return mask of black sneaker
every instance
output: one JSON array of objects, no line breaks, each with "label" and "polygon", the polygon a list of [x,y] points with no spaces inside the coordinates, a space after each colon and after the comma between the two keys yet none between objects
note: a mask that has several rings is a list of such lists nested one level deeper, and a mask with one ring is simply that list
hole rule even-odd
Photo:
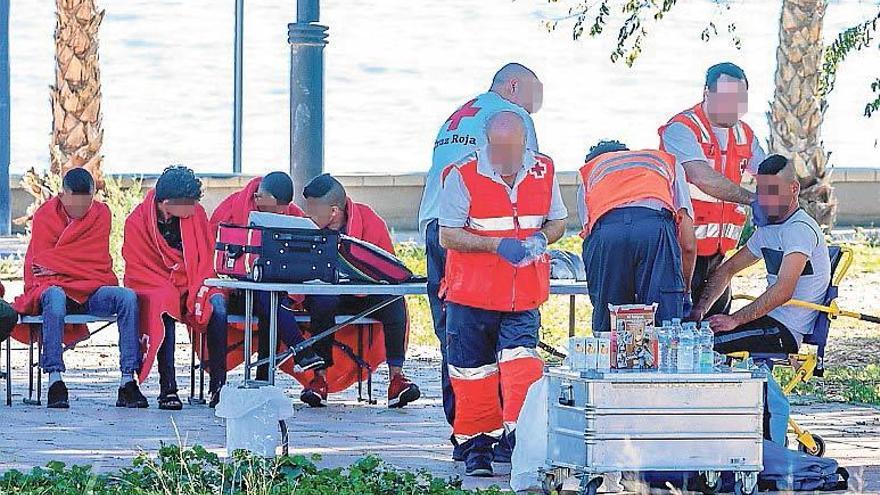
[{"label": "black sneaker", "polygon": [[116,404],[116,407],[135,408],[148,408],[148,402],[144,395],[141,392],[136,382],[133,380],[128,382],[122,387],[118,387],[118,396]]},{"label": "black sneaker", "polygon": [[310,348],[305,348],[294,356],[294,361],[298,372],[302,372],[318,368],[323,368],[326,364],[324,360],[319,356]]},{"label": "black sneaker", "polygon": [[465,473],[467,476],[480,477],[492,477],[494,473],[492,466],[493,456],[491,450],[484,450],[472,449],[467,455],[465,462],[466,469]]},{"label": "black sneaker", "polygon": [[47,395],[47,407],[49,408],[66,409],[70,407],[69,404],[68,389],[63,381],[60,380],[55,382],[49,387]]},{"label": "black sneaker", "polygon": [[511,462],[513,449],[515,445],[515,433],[511,432],[512,433],[505,433],[500,440],[494,447],[494,457],[493,462],[500,464],[510,464]]}]

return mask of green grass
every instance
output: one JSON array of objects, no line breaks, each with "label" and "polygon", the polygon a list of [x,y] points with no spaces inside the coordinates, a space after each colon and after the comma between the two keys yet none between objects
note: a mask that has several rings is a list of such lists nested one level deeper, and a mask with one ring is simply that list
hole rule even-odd
[{"label": "green grass", "polygon": [[[825,370],[824,378],[812,378],[809,382],[799,385],[792,394],[793,402],[814,401],[829,401],[880,405],[880,366],[874,365],[869,365],[861,368],[843,367],[830,367]],[[781,385],[785,383],[793,376],[793,369],[784,367],[776,367],[773,374]]]},{"label": "green grass", "polygon": [[[543,342],[556,346],[562,346],[568,339],[569,296],[551,296],[550,300],[541,307],[542,324],[541,337]],[[413,296],[407,298],[410,321],[410,345],[437,346],[438,342],[434,334],[430,310],[426,296]],[[412,242],[406,242],[395,245],[396,253],[415,274],[426,275],[426,256],[424,247]],[[577,335],[589,334],[592,309],[587,296],[577,296],[575,327]],[[582,242],[579,236],[568,236],[551,246],[551,249],[563,249],[580,254]]]},{"label": "green grass", "polygon": [[435,478],[423,470],[411,472],[393,468],[375,457],[367,457],[343,469],[320,469],[315,464],[321,457],[285,456],[267,460],[238,450],[226,461],[200,447],[185,448],[161,446],[156,458],[144,454],[135,459],[130,467],[108,474],[95,474],[88,465],[67,467],[63,462],[53,461],[44,468],[36,468],[27,473],[12,470],[0,477],[0,494],[11,493],[26,495],[253,495],[377,495],[404,494],[453,495],[483,494],[498,495],[503,492],[494,487],[486,490],[463,490],[459,479],[446,480]]}]

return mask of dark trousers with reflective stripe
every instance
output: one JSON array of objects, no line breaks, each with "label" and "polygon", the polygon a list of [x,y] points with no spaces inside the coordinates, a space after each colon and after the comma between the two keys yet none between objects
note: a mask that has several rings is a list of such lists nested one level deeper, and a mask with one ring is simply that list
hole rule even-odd
[{"label": "dark trousers with reflective stripe", "polygon": [[740,326],[731,331],[715,335],[715,350],[721,354],[742,351],[754,353],[762,353],[785,354],[796,353],[798,348],[797,342],[791,332],[784,324],[769,316],[765,316]]},{"label": "dark trousers with reflective stripe", "polygon": [[446,311],[445,302],[439,296],[440,283],[445,274],[446,258],[446,251],[439,243],[439,225],[437,220],[433,220],[427,225],[426,236],[427,280],[427,294],[431,312],[435,334],[439,340],[442,357],[441,376],[442,397],[443,407],[447,421],[450,426],[454,423],[455,398],[448,372],[448,368],[446,344]]},{"label": "dark trousers with reflective stripe", "polygon": [[660,211],[641,207],[622,207],[610,211],[599,218],[584,243],[583,258],[587,274],[589,293],[593,308],[593,331],[611,331],[608,305],[659,303],[656,317],[658,321],[682,317],[683,282],[681,252],[677,237],[677,229],[671,213],[667,210]]},{"label": "dark trousers with reflective stripe", "polygon": [[[694,304],[699,302],[705,287],[709,279],[717,268],[721,265],[725,258],[724,254],[717,254],[709,256],[697,256],[692,281],[692,296]],[[729,285],[719,298],[706,313],[706,317],[720,314],[730,314],[732,296]]]}]

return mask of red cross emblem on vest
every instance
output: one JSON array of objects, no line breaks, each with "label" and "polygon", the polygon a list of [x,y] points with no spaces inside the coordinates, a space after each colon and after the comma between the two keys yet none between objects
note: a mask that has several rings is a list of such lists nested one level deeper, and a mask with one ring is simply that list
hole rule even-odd
[{"label": "red cross emblem on vest", "polygon": [[546,176],[547,169],[546,165],[540,162],[536,162],[534,166],[528,170],[528,174],[537,179],[542,179]]},{"label": "red cross emblem on vest", "polygon": [[448,130],[451,131],[457,130],[462,120],[466,118],[474,117],[482,108],[473,106],[477,99],[475,98],[466,103],[458,110],[449,117],[446,122],[449,123]]}]

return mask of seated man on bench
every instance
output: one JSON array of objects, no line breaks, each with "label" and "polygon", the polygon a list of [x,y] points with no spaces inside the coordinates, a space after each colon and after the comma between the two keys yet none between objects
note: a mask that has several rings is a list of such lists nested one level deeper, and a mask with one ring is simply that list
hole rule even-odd
[{"label": "seated man on bench", "polygon": [[58,196],[49,200],[34,213],[31,239],[26,254],[24,266],[24,294],[16,298],[13,306],[18,313],[31,315],[42,314],[42,354],[40,366],[49,376],[47,408],[69,408],[68,391],[62,377],[65,367],[62,353],[66,340],[79,340],[69,333],[65,339],[65,318],[67,314],[90,314],[101,317],[117,316],[121,376],[116,407],[143,408],[149,406],[136,381],[136,374],[140,367],[137,298],[132,290],[118,286],[118,280],[113,271],[109,245],[112,213],[107,205],[94,200],[95,184],[89,171],[75,167],[64,175],[61,191]]},{"label": "seated man on bench", "polygon": [[[312,219],[319,228],[328,228],[373,244],[393,254],[394,250],[389,231],[384,221],[368,206],[351,200],[340,182],[327,173],[313,179],[304,189],[303,194],[306,200],[306,215]],[[405,301],[401,299],[368,316],[379,320],[383,326],[386,356],[390,378],[388,393],[388,407],[400,408],[418,399],[420,395],[419,387],[407,379],[403,372],[407,335],[407,317]],[[357,314],[389,297],[387,296],[348,296],[308,296],[304,302],[310,316],[312,334],[316,334],[335,326],[335,316],[342,314]],[[333,365],[332,351],[334,339],[330,336],[317,342],[314,348],[326,363],[326,367],[318,369],[314,378],[301,394],[301,400],[312,407],[320,407],[325,405],[327,398],[326,368]]]},{"label": "seated man on bench", "polygon": [[154,360],[158,361],[160,393],[158,400],[159,409],[180,410],[183,406],[178,394],[175,363],[175,326],[178,321],[187,324],[192,335],[202,332],[206,333],[208,357],[201,353],[199,358],[206,362],[210,376],[210,406],[214,407],[219,401],[220,391],[226,381],[227,331],[228,325],[226,295],[221,290],[205,288],[204,280],[216,276],[213,266],[214,245],[206,212],[199,202],[202,196],[202,184],[191,169],[181,165],[174,165],[165,169],[153,188],[126,219],[122,252],[126,265],[124,284],[136,291],[140,304],[140,330],[143,335],[144,361],[140,371],[141,382],[148,377]]},{"label": "seated man on bench", "polygon": [[[293,192],[293,182],[289,175],[283,172],[272,172],[265,176],[252,179],[243,189],[228,196],[215,210],[211,218],[212,231],[216,240],[220,223],[244,226],[248,224],[249,214],[254,211],[282,214],[300,217],[304,216],[302,210],[292,202]],[[291,348],[304,340],[290,305],[290,299],[282,298],[277,310],[279,339]],[[266,357],[268,352],[270,300],[268,292],[256,292],[254,299],[254,312],[259,319],[260,358]],[[297,353],[294,357],[294,361],[299,369],[304,371],[324,366],[324,360],[309,347]],[[266,380],[268,376],[268,365],[258,366],[256,376],[258,380]],[[241,303],[240,298],[233,296],[233,303]]]},{"label": "seated man on bench", "polygon": [[781,155],[770,155],[760,165],[756,176],[758,200],[761,210],[754,214],[758,227],[745,246],[721,265],[710,279],[701,299],[696,305],[691,316],[699,321],[736,275],[763,258],[767,271],[768,289],[751,303],[730,315],[715,315],[708,319],[715,334],[715,351],[722,353],[745,351],[760,353],[787,354],[797,352],[804,335],[811,333],[818,315],[817,311],[785,304],[792,299],[821,304],[830,281],[831,269],[827,246],[822,231],[816,222],[798,204],[800,186],[792,164]]}]

